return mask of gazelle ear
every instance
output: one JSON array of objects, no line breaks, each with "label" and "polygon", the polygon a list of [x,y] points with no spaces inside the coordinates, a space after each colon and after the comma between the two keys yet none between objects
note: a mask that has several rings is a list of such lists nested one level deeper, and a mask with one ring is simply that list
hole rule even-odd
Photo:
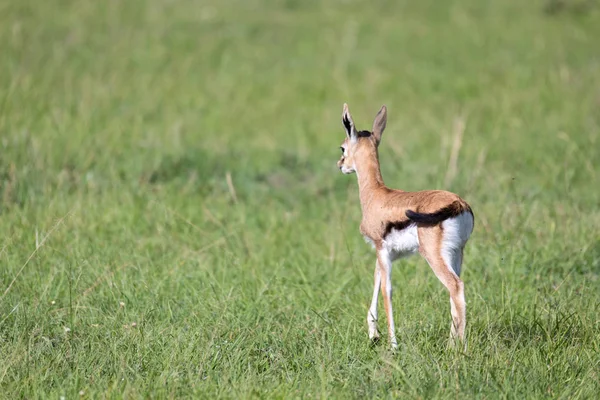
[{"label": "gazelle ear", "polygon": [[356,139],[357,137],[357,131],[356,129],[348,108],[348,104],[344,103],[343,110],[342,121],[348,138],[352,139]]},{"label": "gazelle ear", "polygon": [[376,116],[373,125],[372,131],[373,135],[376,140],[377,144],[379,144],[384,130],[385,130],[387,121],[387,109],[384,104]]}]

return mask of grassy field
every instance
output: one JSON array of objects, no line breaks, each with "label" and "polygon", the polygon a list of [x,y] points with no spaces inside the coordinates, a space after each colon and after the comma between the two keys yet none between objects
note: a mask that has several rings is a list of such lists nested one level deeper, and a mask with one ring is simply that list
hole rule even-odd
[{"label": "grassy field", "polygon": [[[311,1],[290,0],[20,1],[0,0],[0,397],[9,398],[392,398],[594,398],[600,390],[600,9],[593,1]],[[355,176],[342,176],[335,166],[344,135],[340,120],[343,102],[348,102],[359,128],[368,128],[380,105],[387,104],[390,114],[380,153],[383,176],[389,186],[409,190],[440,188],[458,192],[475,210],[476,227],[466,251],[464,270],[468,308],[468,350],[448,351],[449,309],[447,293],[422,259],[412,258],[394,264],[394,302],[400,352],[391,354],[387,341],[372,347],[367,338],[366,314],[371,295],[374,254],[359,234],[360,210]]]}]

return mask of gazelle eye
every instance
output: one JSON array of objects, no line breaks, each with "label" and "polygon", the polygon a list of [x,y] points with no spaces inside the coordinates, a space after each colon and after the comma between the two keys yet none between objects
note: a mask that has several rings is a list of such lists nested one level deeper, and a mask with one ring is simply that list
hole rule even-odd
[{"label": "gazelle eye", "polygon": [[342,153],[346,152],[345,151],[344,147],[340,147]]}]

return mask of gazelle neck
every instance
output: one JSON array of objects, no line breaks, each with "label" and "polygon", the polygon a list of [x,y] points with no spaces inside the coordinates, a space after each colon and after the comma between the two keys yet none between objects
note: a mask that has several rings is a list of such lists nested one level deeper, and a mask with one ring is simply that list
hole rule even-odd
[{"label": "gazelle neck", "polygon": [[374,147],[367,149],[363,149],[364,154],[356,161],[358,161],[355,166],[358,180],[359,192],[361,207],[364,213],[365,208],[371,203],[376,193],[385,187],[380,170],[380,166],[377,149]]}]

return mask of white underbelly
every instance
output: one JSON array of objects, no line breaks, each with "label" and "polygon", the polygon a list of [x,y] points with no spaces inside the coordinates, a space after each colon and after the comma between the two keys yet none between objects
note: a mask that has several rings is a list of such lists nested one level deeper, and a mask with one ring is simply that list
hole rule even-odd
[{"label": "white underbelly", "polygon": [[383,242],[383,245],[389,253],[393,259],[408,256],[417,252],[419,248],[419,243],[417,229],[417,225],[412,225],[401,230],[397,230],[393,229],[386,237]]}]

